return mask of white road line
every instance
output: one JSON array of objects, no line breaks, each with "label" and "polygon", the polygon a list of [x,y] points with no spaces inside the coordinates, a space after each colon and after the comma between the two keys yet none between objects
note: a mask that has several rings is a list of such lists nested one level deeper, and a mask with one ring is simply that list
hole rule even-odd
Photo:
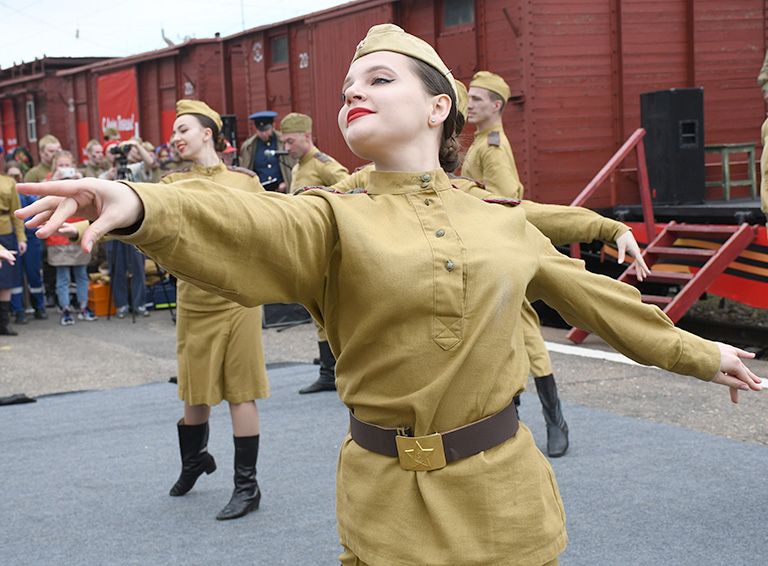
[{"label": "white road line", "polygon": [[565,354],[591,358],[602,359],[613,362],[624,363],[630,365],[641,365],[621,354],[617,352],[609,352],[598,350],[593,350],[578,346],[574,346],[548,342],[545,341],[545,345],[548,351],[561,353]]}]

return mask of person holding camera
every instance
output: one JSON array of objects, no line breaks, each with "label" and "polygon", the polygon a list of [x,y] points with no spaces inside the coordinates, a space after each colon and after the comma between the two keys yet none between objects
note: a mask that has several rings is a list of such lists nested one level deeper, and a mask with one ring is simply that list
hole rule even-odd
[{"label": "person holding camera", "polygon": [[[123,319],[131,312],[143,317],[148,317],[150,313],[145,307],[146,294],[145,256],[135,247],[116,240],[110,240],[105,243],[110,276],[111,292],[118,319]],[[152,180],[149,171],[154,161],[144,148],[135,139],[125,142],[109,141],[104,144],[103,152],[110,164],[110,169],[98,177],[101,179],[135,181],[140,179],[146,182]],[[129,164],[129,160],[136,161]]]},{"label": "person holding camera", "polygon": [[[56,268],[56,292],[61,313],[61,324],[65,326],[76,324],[71,306],[70,291],[70,281],[74,275],[78,308],[77,319],[94,322],[98,317],[88,308],[88,294],[89,278],[87,272],[87,267],[91,257],[91,253],[86,253],[76,244],[70,243],[69,239],[54,234],[46,240],[48,264]],[[52,159],[52,171],[45,177],[45,182],[69,179],[82,179],[83,175],[74,166],[74,159],[70,151],[58,151]],[[72,217],[67,220],[72,223],[83,219],[78,217]]]},{"label": "person holding camera", "polygon": [[[109,169],[98,178],[112,180],[123,180],[135,182],[151,182],[153,178],[153,169],[157,167],[157,162],[142,145],[140,140],[133,138],[125,142],[109,141],[103,145],[103,152],[110,165]],[[121,168],[126,169],[121,172]]]}]

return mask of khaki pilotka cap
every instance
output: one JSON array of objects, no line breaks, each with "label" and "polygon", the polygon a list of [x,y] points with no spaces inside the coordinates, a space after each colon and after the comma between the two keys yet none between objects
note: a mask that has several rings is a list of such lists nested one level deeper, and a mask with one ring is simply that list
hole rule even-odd
[{"label": "khaki pilotka cap", "polygon": [[358,44],[352,62],[368,54],[381,51],[389,51],[409,56],[427,63],[447,78],[458,99],[458,93],[455,80],[450,70],[441,59],[433,47],[422,39],[407,33],[401,28],[393,24],[380,24],[370,28],[365,38]]},{"label": "khaki pilotka cap", "polygon": [[457,110],[463,117],[466,120],[468,109],[468,92],[466,87],[460,80],[455,82],[457,89]]},{"label": "khaki pilotka cap", "polygon": [[510,87],[508,85],[501,76],[487,71],[479,71],[474,75],[472,80],[470,83],[470,88],[477,87],[488,90],[502,97],[505,102],[509,100],[511,93]]},{"label": "khaki pilotka cap", "polygon": [[220,133],[222,129],[223,123],[219,114],[211,108],[204,102],[195,100],[182,99],[177,101],[176,106],[176,117],[188,114],[199,114],[211,118],[217,126]]},{"label": "khaki pilotka cap", "polygon": [[295,113],[290,113],[283,118],[280,124],[280,130],[282,134],[293,133],[297,133],[312,132],[312,119],[310,116],[303,114],[293,112]]}]

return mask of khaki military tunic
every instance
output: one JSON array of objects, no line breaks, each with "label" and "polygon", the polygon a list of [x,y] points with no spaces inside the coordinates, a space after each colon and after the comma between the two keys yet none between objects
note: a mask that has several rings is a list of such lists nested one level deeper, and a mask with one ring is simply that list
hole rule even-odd
[{"label": "khaki military tunic", "polygon": [[510,145],[501,125],[498,125],[476,132],[473,143],[467,151],[462,167],[462,176],[481,181],[491,193],[519,199],[523,197],[523,186],[520,180]]},{"label": "khaki military tunic", "polygon": [[20,208],[20,200],[16,188],[15,180],[11,177],[0,174],[0,235],[8,235],[15,231],[16,238],[17,242],[26,242],[27,239],[23,220],[16,218],[13,213]]},{"label": "khaki military tunic", "polygon": [[108,171],[109,169],[108,163],[103,162],[99,164],[95,165],[89,162],[82,167],[78,169],[84,177],[91,177],[98,178],[104,173]]},{"label": "khaki military tunic", "polygon": [[768,52],[767,50],[764,61],[757,78],[757,81],[761,88],[764,95],[768,92]]},{"label": "khaki military tunic", "polygon": [[27,171],[23,179],[25,183],[34,182],[40,182],[44,181],[46,177],[51,171],[49,166],[41,162]]},{"label": "khaki military tunic", "polygon": [[[179,277],[248,307],[271,302],[300,302],[324,327],[337,360],[336,381],[340,398],[361,420],[387,427],[411,426],[416,436],[450,430],[488,416],[508,406],[524,386],[529,372],[520,325],[520,309],[525,298],[546,300],[573,323],[598,334],[634,360],[710,381],[719,369],[719,351],[714,344],[676,328],[657,307],[642,304],[636,288],[583,270],[583,263],[560,255],[545,237],[527,221],[524,209],[485,202],[453,188],[443,169],[418,173],[372,172],[366,194],[334,194],[317,188],[295,196],[232,191],[226,197],[198,179],[165,186],[130,184],[143,201],[145,216],[137,231],[121,237],[155,258]],[[375,566],[421,565],[501,566],[543,564],[559,556],[566,544],[564,511],[552,470],[524,424],[513,438],[493,448],[428,472],[405,471],[394,458],[365,450],[346,436],[338,459],[336,508],[340,541],[366,563]],[[247,240],[248,245],[230,246],[232,238]]]},{"label": "khaki military tunic", "polygon": [[768,215],[768,119],[766,119],[761,128],[761,137],[763,148],[761,159],[761,181],[760,185],[761,203],[761,207],[764,214]]},{"label": "khaki military tunic", "polygon": [[333,185],[343,180],[349,176],[349,171],[335,159],[321,152],[314,147],[294,166],[292,170],[290,190],[292,192],[303,187],[314,187],[320,186],[327,187]]},{"label": "khaki military tunic", "polygon": [[[270,396],[262,343],[262,307],[247,308],[197,287],[184,280],[179,280],[177,288],[178,297],[177,336],[178,382],[178,397],[194,405],[216,405],[224,399],[232,404]],[[169,173],[162,178],[162,184],[190,178],[206,179],[232,188],[250,192],[264,192],[263,188],[253,173],[244,169],[229,168],[221,162],[214,167],[193,166],[188,170]],[[221,192],[221,198],[226,199],[228,193],[213,184],[210,189],[214,193]],[[228,246],[243,246],[242,240],[233,237]],[[217,252],[212,259],[224,268]]]}]

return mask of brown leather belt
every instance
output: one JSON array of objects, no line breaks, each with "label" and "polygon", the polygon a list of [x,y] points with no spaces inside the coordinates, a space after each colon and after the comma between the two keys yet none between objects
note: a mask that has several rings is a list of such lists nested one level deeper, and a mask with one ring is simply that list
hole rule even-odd
[{"label": "brown leather belt", "polygon": [[385,455],[399,458],[401,466],[407,470],[428,471],[442,468],[449,462],[479,453],[498,445],[515,435],[519,427],[515,405],[512,403],[504,409],[483,419],[446,432],[417,437],[413,437],[409,427],[387,428],[361,421],[350,411],[350,430],[352,438],[356,443],[365,449]]}]

